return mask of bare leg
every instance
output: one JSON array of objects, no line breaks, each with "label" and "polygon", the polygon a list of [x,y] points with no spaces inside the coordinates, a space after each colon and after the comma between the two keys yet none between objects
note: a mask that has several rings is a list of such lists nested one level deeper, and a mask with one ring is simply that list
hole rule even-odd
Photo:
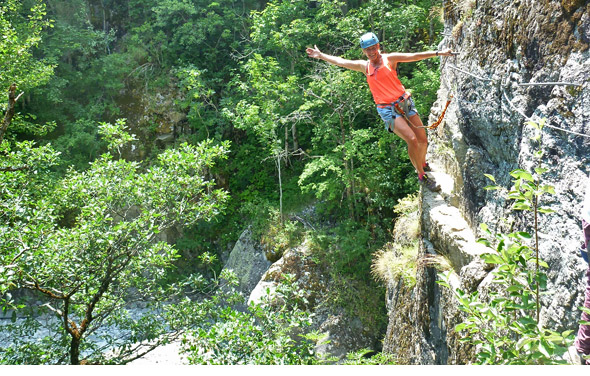
[{"label": "bare leg", "polygon": [[[403,117],[397,117],[395,120],[394,133],[404,140],[406,142],[408,149],[408,154],[412,164],[415,168],[420,176],[424,174],[423,166],[425,159],[425,152],[423,152],[421,148],[426,149],[426,145],[421,147],[416,134],[412,128]],[[423,129],[421,129],[424,134],[424,140],[425,138],[425,133]]]},{"label": "bare leg", "polygon": [[424,128],[415,128],[418,127],[422,127],[423,123],[418,115],[412,115],[409,119],[415,127],[409,126],[414,133],[416,137],[418,145],[419,155],[418,163],[422,166],[424,166],[426,162],[426,158],[428,143],[426,132]]}]

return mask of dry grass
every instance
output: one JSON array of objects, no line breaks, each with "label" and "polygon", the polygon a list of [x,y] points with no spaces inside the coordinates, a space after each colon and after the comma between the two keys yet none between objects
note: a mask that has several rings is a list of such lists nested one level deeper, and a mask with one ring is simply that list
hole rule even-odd
[{"label": "dry grass", "polygon": [[418,241],[420,236],[419,217],[419,203],[417,195],[411,195],[399,201],[394,210],[399,216],[392,231],[392,241],[388,243],[380,250],[374,254],[372,268],[372,274],[374,278],[385,283],[392,282],[402,278],[407,286],[415,285],[416,263],[419,247]]},{"label": "dry grass", "polygon": [[416,264],[418,249],[418,243],[416,240],[413,244],[405,246],[399,246],[389,243],[390,248],[381,250],[375,253],[371,270],[372,274],[376,279],[386,283],[397,281],[401,278],[406,286],[411,287],[415,285],[416,279]]},{"label": "dry grass", "polygon": [[393,283],[401,278],[407,287],[411,287],[415,286],[417,269],[424,267],[434,267],[442,271],[451,269],[448,260],[441,256],[428,255],[418,258],[420,237],[419,202],[417,195],[411,195],[399,201],[394,210],[399,216],[392,231],[392,241],[388,243],[380,250],[373,255],[373,261],[371,271],[374,278],[385,283]]}]

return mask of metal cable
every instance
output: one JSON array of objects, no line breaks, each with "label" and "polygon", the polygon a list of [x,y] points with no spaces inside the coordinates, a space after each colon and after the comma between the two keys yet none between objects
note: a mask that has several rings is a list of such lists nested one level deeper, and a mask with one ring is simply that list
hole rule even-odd
[{"label": "metal cable", "polygon": [[[583,85],[581,84],[565,82],[536,82],[532,83],[520,83],[516,85],[523,87],[530,86],[572,86],[583,87]],[[495,80],[481,77],[458,67],[452,64],[448,63],[445,65],[450,68],[468,75],[478,80],[486,82],[495,82]],[[504,98],[512,109],[529,121],[533,120],[514,106],[506,93],[505,89],[502,89],[502,93]],[[578,136],[590,138],[590,135],[572,131],[551,125],[547,122],[544,126]],[[476,105],[478,103],[469,102],[462,99],[458,92],[455,94],[455,98],[460,102]],[[451,85],[445,80],[449,91],[451,91]]]}]

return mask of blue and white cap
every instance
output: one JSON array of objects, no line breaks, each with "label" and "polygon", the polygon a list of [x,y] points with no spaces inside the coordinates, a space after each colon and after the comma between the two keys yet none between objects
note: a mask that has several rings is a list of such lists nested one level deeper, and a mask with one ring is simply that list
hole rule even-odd
[{"label": "blue and white cap", "polygon": [[374,33],[370,32],[361,36],[360,41],[360,47],[364,49],[379,43],[379,41],[377,37]]}]

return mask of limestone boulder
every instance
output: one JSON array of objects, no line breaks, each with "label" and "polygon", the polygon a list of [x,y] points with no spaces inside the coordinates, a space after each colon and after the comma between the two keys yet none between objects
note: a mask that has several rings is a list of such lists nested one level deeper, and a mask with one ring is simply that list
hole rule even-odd
[{"label": "limestone boulder", "polygon": [[272,263],[267,260],[264,250],[260,244],[253,239],[251,229],[246,229],[240,236],[233,248],[223,269],[231,270],[237,276],[239,284],[237,288],[246,301]]},{"label": "limestone boulder", "polygon": [[248,300],[249,304],[259,302],[263,295],[274,290],[285,275],[290,274],[294,276],[296,288],[302,292],[309,303],[307,308],[312,314],[313,323],[310,330],[316,330],[325,336],[324,341],[315,349],[320,355],[342,359],[349,353],[363,349],[377,349],[383,334],[370,325],[364,324],[361,319],[343,307],[330,300],[330,292],[333,284],[327,272],[317,263],[313,261],[307,244],[303,243],[300,247],[288,249],[281,258],[268,269],[252,292]]}]

